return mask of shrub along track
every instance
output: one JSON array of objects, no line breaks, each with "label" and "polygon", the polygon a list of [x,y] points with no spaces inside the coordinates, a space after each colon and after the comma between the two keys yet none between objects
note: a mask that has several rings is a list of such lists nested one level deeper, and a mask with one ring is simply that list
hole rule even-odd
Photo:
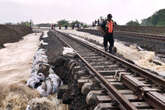
[{"label": "shrub along track", "polygon": [[[140,68],[115,56],[111,54],[105,52],[89,45],[75,39],[65,34],[57,32],[51,32],[62,42],[66,45],[73,48],[77,51],[78,63],[73,69],[71,73],[73,77],[72,77],[74,81],[81,90],[81,93],[86,97],[86,101],[88,108],[82,110],[94,109],[97,110],[107,109],[134,110],[159,110],[163,110],[165,106],[165,97],[164,95],[165,79],[162,78]],[[75,102],[72,106],[76,105]]]}]

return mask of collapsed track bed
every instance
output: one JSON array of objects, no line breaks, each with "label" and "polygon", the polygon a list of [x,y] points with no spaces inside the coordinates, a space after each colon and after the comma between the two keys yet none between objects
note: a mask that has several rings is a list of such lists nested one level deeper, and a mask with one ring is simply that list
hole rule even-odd
[{"label": "collapsed track bed", "polygon": [[119,110],[117,109],[124,110],[163,110],[165,106],[165,101],[164,90],[165,80],[162,78],[142,69],[111,54],[105,52],[75,39],[65,34],[57,32],[52,32],[58,39],[66,45],[76,50],[78,59],[77,60],[78,64],[74,68],[72,72],[72,76],[77,86],[81,91],[82,96],[84,96],[87,107],[81,110],[93,110],[91,109],[98,110]]}]

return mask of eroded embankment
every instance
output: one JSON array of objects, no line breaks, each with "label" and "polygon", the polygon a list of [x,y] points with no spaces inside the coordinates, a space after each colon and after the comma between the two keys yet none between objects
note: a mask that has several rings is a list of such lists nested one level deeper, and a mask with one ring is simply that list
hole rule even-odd
[{"label": "eroded embankment", "polygon": [[16,42],[20,40],[21,39],[23,39],[21,38],[27,34],[32,33],[32,29],[28,27],[21,25],[0,25],[0,34],[1,32],[0,37],[0,48],[4,47],[4,45],[2,44],[7,43]]}]

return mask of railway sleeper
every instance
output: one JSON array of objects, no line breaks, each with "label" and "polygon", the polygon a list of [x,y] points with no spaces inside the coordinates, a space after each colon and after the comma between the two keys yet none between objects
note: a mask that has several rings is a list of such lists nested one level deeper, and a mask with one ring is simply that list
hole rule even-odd
[{"label": "railway sleeper", "polygon": [[106,103],[111,102],[112,99],[103,91],[105,90],[93,90],[89,92],[86,97],[86,103],[90,105],[92,105],[100,103]]},{"label": "railway sleeper", "polygon": [[129,75],[122,75],[121,78],[124,84],[128,86],[127,87],[134,91],[139,97],[139,99],[142,98],[149,102],[151,105],[160,110],[163,110],[165,106],[165,96],[160,93],[159,94],[159,89],[155,88],[151,88],[149,84],[145,84],[141,81],[140,81],[134,77]]},{"label": "railway sleeper", "polygon": [[84,56],[86,57],[82,57],[87,60],[88,59],[103,59],[103,57],[99,56]]},{"label": "railway sleeper", "polygon": [[99,70],[110,69],[115,68],[119,68],[118,65],[114,64],[112,65],[98,65],[100,66],[96,65],[97,66],[93,65],[93,67],[97,70],[98,69]]},{"label": "railway sleeper", "polygon": [[86,62],[87,60],[90,64],[90,62],[94,62],[98,63],[101,62],[106,62],[108,60],[104,58],[100,58],[102,59],[87,59]]},{"label": "railway sleeper", "polygon": [[94,65],[111,65],[115,63],[112,62],[107,61],[103,62],[90,62],[89,64],[93,66]]},{"label": "railway sleeper", "polygon": [[114,75],[119,72],[123,72],[127,70],[121,69],[117,69],[115,70],[99,70],[98,72],[101,74],[105,77],[105,76]]},{"label": "railway sleeper", "polygon": [[88,54],[81,54],[82,57],[95,57],[99,55],[94,53],[90,53]]},{"label": "railway sleeper", "polygon": [[101,103],[97,104],[97,106],[93,109],[96,110],[118,110],[120,109],[116,106],[112,106],[114,105],[111,103]]}]

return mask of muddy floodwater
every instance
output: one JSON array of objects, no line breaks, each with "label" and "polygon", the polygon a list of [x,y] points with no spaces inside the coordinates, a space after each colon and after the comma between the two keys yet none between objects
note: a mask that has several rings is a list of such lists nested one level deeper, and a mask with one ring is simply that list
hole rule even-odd
[{"label": "muddy floodwater", "polygon": [[43,98],[40,98],[40,96],[38,92],[26,86],[26,82],[30,75],[32,65],[33,57],[38,48],[39,44],[39,38],[41,34],[41,33],[36,34],[38,35],[32,34],[26,35],[23,39],[18,42],[4,44],[6,48],[0,49],[0,95],[0,110],[25,110],[27,105],[30,100],[34,100],[42,104],[47,104],[46,106],[49,108],[53,108],[53,110],[66,110],[67,106],[62,104],[61,105],[61,101],[57,100],[55,95]]}]

